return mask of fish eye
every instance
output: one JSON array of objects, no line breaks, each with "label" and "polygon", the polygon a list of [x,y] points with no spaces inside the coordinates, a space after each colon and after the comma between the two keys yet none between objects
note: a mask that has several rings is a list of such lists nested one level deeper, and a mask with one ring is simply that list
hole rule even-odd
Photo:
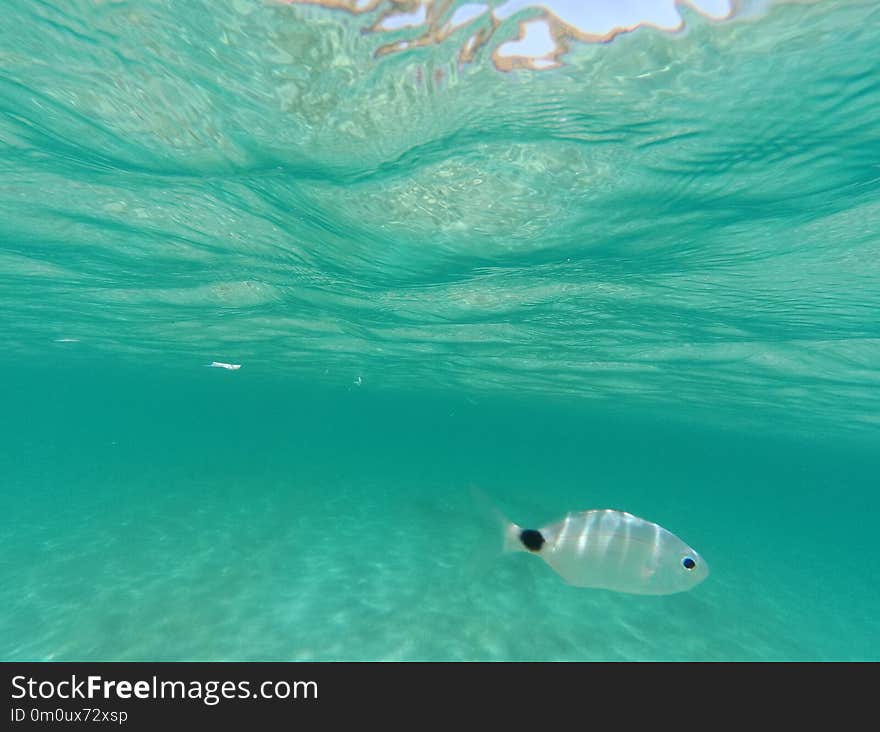
[{"label": "fish eye", "polygon": [[682,566],[689,571],[693,570],[696,566],[696,562],[693,558],[689,556],[685,556],[682,560]]}]

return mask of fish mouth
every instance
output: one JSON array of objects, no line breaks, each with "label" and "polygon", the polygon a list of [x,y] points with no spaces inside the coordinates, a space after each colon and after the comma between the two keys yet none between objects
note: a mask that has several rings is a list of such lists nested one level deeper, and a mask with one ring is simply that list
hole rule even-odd
[{"label": "fish mouth", "polygon": [[702,582],[710,576],[710,568],[707,562],[699,555],[695,555],[697,558],[697,565],[695,568],[695,584]]}]

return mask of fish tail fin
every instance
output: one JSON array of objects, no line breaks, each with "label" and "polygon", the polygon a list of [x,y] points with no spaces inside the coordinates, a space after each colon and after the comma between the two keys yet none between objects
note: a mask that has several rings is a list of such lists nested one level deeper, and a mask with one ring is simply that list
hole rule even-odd
[{"label": "fish tail fin", "polygon": [[471,484],[470,492],[474,501],[481,509],[483,514],[491,518],[502,539],[501,552],[506,553],[525,550],[520,540],[521,527],[507,518],[487,495],[480,489]]},{"label": "fish tail fin", "polygon": [[527,551],[521,540],[522,527],[512,522],[507,521],[504,530],[504,541],[503,550],[505,553],[521,551]]}]

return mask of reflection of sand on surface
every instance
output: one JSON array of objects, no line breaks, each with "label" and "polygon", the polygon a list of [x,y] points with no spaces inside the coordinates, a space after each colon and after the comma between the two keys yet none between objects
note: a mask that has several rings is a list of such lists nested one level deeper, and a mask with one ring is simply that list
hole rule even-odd
[{"label": "reflection of sand on surface", "polygon": [[685,24],[679,8],[686,7],[711,21],[728,20],[739,12],[743,3],[734,0],[673,0],[650,7],[653,18],[624,17],[627,7],[615,6],[613,15],[608,15],[608,6],[550,0],[540,3],[523,0],[510,0],[496,7],[477,2],[457,6],[446,0],[284,0],[291,4],[316,5],[357,14],[379,11],[377,18],[363,30],[373,33],[398,33],[404,30],[417,31],[413,37],[399,38],[379,47],[374,54],[380,56],[440,43],[465,28],[469,29],[457,55],[460,63],[470,63],[507,19],[519,14],[524,16],[513,20],[517,29],[515,38],[501,38],[491,54],[494,65],[502,71],[524,68],[537,70],[557,67],[573,42],[604,43],[644,25],[673,33],[682,30]]}]

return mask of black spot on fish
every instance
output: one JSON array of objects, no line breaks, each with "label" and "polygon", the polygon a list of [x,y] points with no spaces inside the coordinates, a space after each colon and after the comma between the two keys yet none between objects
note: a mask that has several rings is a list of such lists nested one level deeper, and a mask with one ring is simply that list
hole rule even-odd
[{"label": "black spot on fish", "polygon": [[527,529],[520,532],[520,539],[522,543],[528,550],[536,552],[540,550],[545,542],[543,535],[537,530]]},{"label": "black spot on fish", "polygon": [[691,557],[687,556],[682,560],[683,566],[689,571],[694,569],[697,563]]}]

